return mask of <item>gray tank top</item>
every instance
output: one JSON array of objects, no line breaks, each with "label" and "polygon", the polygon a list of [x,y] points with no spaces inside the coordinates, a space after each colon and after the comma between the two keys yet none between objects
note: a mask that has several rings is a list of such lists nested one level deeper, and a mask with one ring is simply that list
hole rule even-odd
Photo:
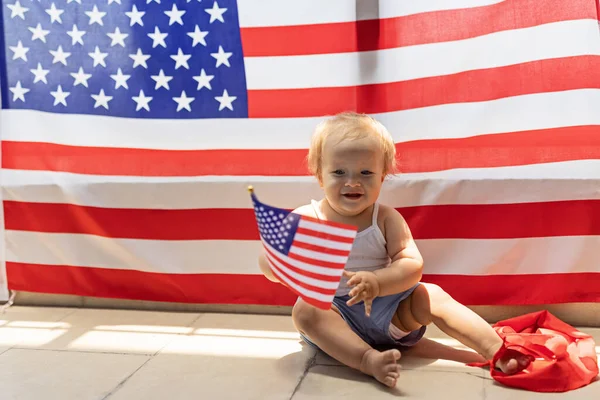
[{"label": "gray tank top", "polygon": [[[364,271],[373,271],[390,266],[391,260],[387,253],[386,245],[386,241],[377,223],[379,204],[375,202],[373,210],[372,224],[367,228],[362,231],[358,232],[353,243],[345,268],[345,270],[353,272]],[[351,289],[347,284],[347,278],[342,276],[340,284],[336,292],[336,296],[340,296],[347,295]],[[319,219],[325,220],[319,209],[318,202],[312,199],[311,203],[316,214]]]}]

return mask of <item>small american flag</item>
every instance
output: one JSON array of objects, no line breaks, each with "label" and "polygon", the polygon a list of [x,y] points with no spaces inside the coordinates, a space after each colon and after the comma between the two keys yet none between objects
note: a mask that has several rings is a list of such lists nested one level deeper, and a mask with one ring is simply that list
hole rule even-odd
[{"label": "small american flag", "polygon": [[267,259],[273,273],[279,280],[308,303],[316,307],[326,310],[330,309],[333,298],[337,289],[357,231],[355,226],[316,219],[264,204],[259,201],[251,188],[250,189],[256,219],[261,240],[266,252]]}]

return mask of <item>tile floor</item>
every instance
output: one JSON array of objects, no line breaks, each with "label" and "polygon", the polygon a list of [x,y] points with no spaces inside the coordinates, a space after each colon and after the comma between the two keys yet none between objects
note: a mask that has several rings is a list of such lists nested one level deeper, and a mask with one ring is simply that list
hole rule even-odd
[{"label": "tile floor", "polygon": [[[375,381],[302,344],[289,316],[233,314],[189,313],[13,306],[0,316],[0,399],[123,400],[185,399],[214,400],[226,399],[245,400],[367,399],[372,400],[397,397],[431,399],[535,399],[539,398],[586,399],[600,398],[600,380],[582,389],[562,394],[542,394],[515,390],[495,384],[486,370],[468,367],[458,362],[405,357],[401,359],[401,376],[395,390],[386,389]],[[460,344],[432,327],[427,335],[431,340],[460,348]],[[594,335],[600,354],[600,328],[581,328]]]}]

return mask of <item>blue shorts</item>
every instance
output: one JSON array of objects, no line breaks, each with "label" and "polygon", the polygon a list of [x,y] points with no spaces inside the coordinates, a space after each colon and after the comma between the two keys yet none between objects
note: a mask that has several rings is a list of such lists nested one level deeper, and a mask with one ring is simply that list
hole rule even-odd
[{"label": "blue shorts", "polygon": [[[349,307],[346,303],[351,297],[347,295],[334,297],[333,303],[340,312],[342,317],[355,333],[373,348],[405,348],[415,345],[424,335],[426,327],[424,326],[417,330],[411,332],[407,335],[398,340],[394,339],[389,332],[389,326],[400,302],[409,297],[419,284],[419,283],[406,291],[398,294],[381,297],[376,297],[373,302],[370,317],[365,314],[364,302],[361,302]],[[301,333],[300,335],[305,342],[318,349],[318,346],[312,342],[309,338]]]}]

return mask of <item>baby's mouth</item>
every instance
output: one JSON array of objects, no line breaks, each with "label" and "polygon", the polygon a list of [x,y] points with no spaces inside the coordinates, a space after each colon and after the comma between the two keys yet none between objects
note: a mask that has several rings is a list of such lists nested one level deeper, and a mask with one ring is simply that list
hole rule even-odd
[{"label": "baby's mouth", "polygon": [[360,193],[347,193],[342,195],[345,197],[351,199],[357,199],[361,197],[363,195]]}]

